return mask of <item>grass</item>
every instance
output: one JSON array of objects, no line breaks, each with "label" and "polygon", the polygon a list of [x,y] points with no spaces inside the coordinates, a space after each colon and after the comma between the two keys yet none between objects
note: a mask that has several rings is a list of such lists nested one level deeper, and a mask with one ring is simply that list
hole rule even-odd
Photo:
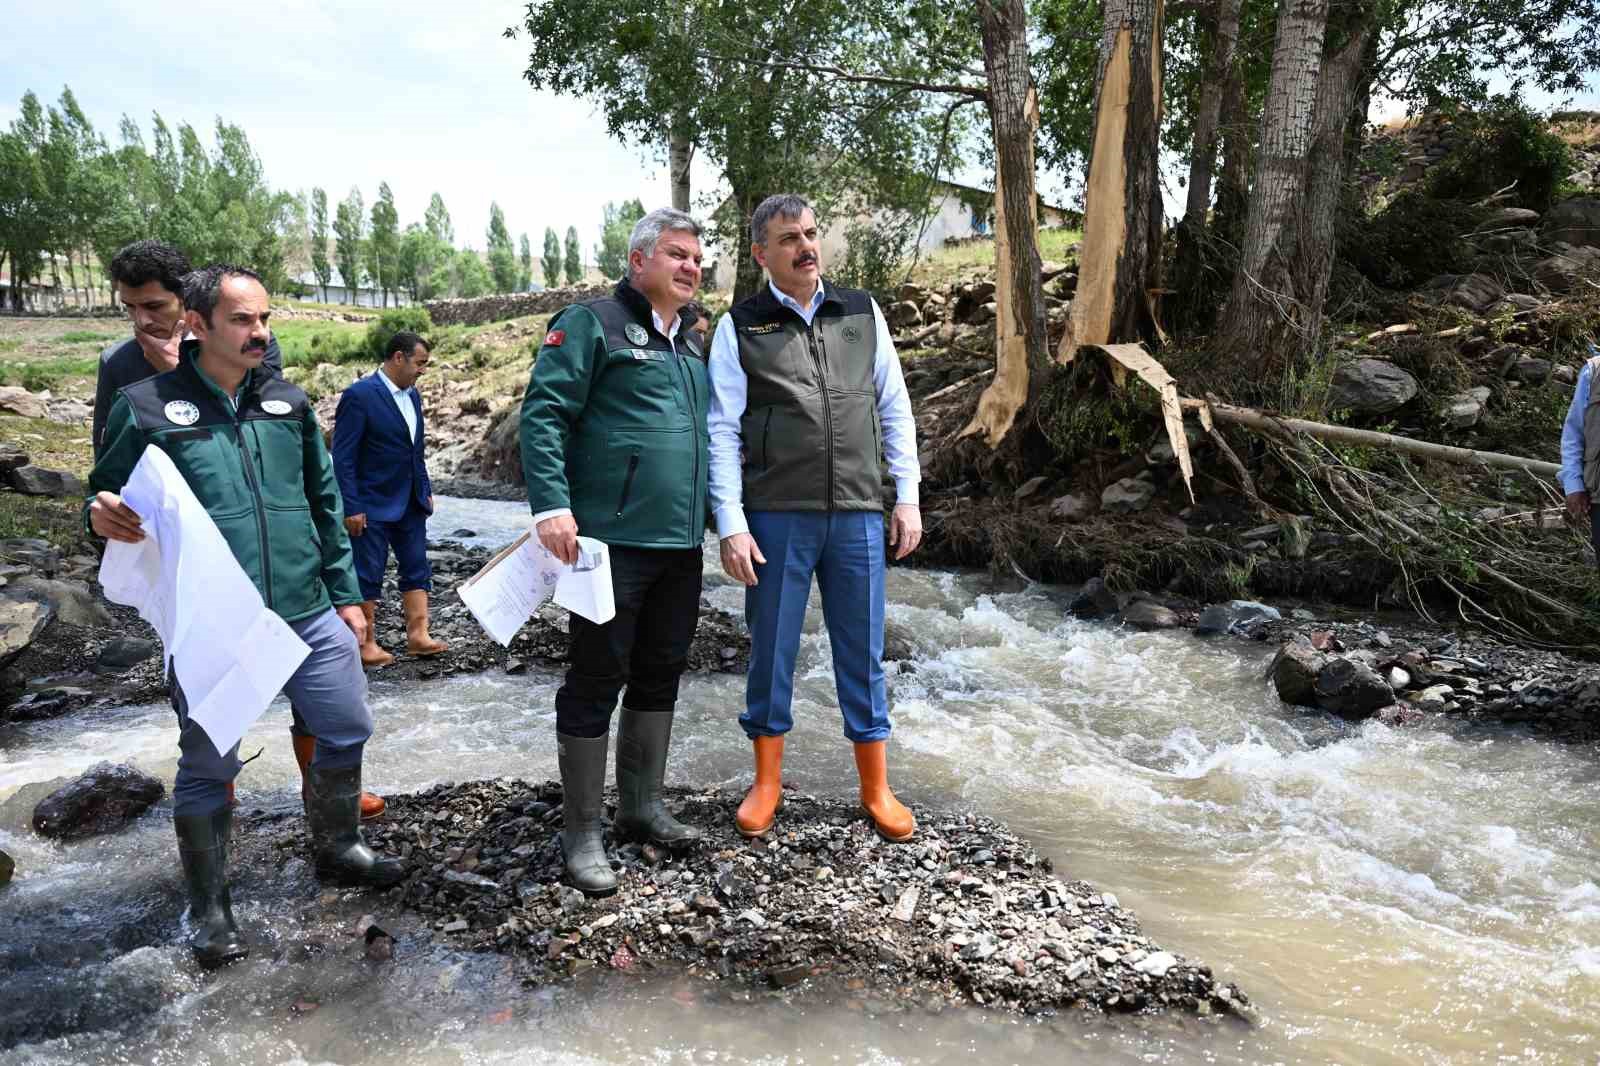
[{"label": "grass", "polygon": [[98,356],[56,356],[49,358],[24,362],[0,360],[0,385],[17,385],[35,392],[47,389],[58,392],[65,385],[93,381],[97,372]]},{"label": "grass", "polygon": [[95,343],[104,344],[118,339],[123,335],[119,333],[109,333],[81,330],[73,330],[58,336],[56,340],[62,343],[74,344],[83,343]]},{"label": "grass", "polygon": [[85,426],[65,425],[45,419],[32,419],[10,414],[0,414],[0,439],[20,446],[30,458],[32,464],[56,470],[68,471],[85,478],[93,462],[89,428]]},{"label": "grass", "polygon": [[284,366],[311,366],[325,362],[344,362],[356,357],[365,358],[365,352],[351,351],[358,348],[358,342],[365,336],[366,323],[359,323],[285,319],[272,322],[272,331],[277,340],[283,356]]},{"label": "grass", "polygon": [[[993,278],[995,247],[993,239],[988,239],[944,247],[922,257],[913,273],[913,280],[921,284],[939,286],[975,274]],[[1081,243],[1083,231],[1072,229],[1041,229],[1038,233],[1040,258],[1047,261],[1075,262],[1077,253],[1070,250],[1072,245]]]},{"label": "grass", "polygon": [[29,496],[9,491],[0,491],[0,540],[27,538],[41,538],[65,553],[71,553],[83,547],[89,540],[81,525],[81,500]]}]

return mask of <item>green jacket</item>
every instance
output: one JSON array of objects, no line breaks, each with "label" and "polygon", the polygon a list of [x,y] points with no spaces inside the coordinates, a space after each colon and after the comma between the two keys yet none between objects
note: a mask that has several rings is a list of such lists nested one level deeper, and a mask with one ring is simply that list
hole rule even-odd
[{"label": "green jacket", "polygon": [[665,549],[697,548],[702,543],[707,519],[709,439],[706,420],[709,393],[706,363],[686,320],[677,334],[678,350],[653,327],[650,304],[624,280],[612,296],[567,307],[554,318],[533,368],[522,407],[520,443],[529,504],[533,514],[570,507],[580,533],[613,545]]},{"label": "green jacket", "polygon": [[278,376],[249,372],[239,391],[237,414],[227,395],[201,372],[195,361],[198,345],[185,341],[178,367],[121,389],[108,415],[103,451],[88,477],[90,492],[120,492],[149,444],[165,451],[219,529],[242,568],[256,585],[268,607],[290,622],[311,617],[330,608],[361,603],[337,480],[313,408],[303,391]]}]

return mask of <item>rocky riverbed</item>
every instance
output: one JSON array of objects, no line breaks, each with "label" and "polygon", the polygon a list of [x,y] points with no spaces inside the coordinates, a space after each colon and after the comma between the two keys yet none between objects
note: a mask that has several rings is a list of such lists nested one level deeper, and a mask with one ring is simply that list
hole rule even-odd
[{"label": "rocky riverbed", "polygon": [[[1203,964],[1163,950],[1142,934],[1137,919],[1111,894],[1059,873],[1025,841],[991,818],[917,808],[919,834],[905,846],[883,843],[853,805],[789,791],[771,840],[744,840],[733,828],[730,816],[740,797],[722,791],[669,790],[679,818],[704,829],[705,840],[682,852],[626,843],[612,852],[620,890],[608,899],[590,899],[560,883],[561,786],[504,779],[434,787],[421,793],[391,797],[385,818],[366,829],[369,842],[412,863],[412,877],[384,896],[385,906],[421,916],[439,939],[461,949],[499,952],[513,958],[526,986],[561,981],[594,969],[644,974],[671,968],[710,981],[735,981],[755,991],[825,981],[877,1000],[932,1008],[968,1004],[1033,1014],[1070,1010],[1256,1017],[1247,995]],[[303,856],[304,829],[294,816],[258,814],[244,817],[238,831],[240,862],[278,866]]]}]

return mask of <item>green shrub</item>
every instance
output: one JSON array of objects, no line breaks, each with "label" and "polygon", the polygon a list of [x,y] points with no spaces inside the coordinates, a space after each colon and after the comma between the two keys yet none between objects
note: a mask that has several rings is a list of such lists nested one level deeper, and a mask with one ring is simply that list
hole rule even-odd
[{"label": "green shrub", "polygon": [[910,229],[903,223],[869,224],[858,223],[846,228],[847,251],[843,263],[831,274],[844,286],[868,290],[881,306],[886,306],[892,299],[900,278],[904,257],[912,236]]},{"label": "green shrub", "polygon": [[1337,242],[1342,257],[1374,284],[1391,289],[1412,288],[1439,274],[1468,272],[1472,267],[1474,251],[1461,237],[1475,229],[1488,212],[1464,202],[1437,199],[1418,191],[1407,189],[1371,218],[1343,216]]},{"label": "green shrub", "polygon": [[427,338],[433,327],[430,315],[423,306],[410,306],[390,309],[385,311],[367,327],[364,345],[364,356],[375,362],[382,362],[386,355],[385,347],[394,334],[401,331],[412,331]]},{"label": "green shrub", "polygon": [[1435,197],[1474,200],[1513,185],[1510,203],[1542,212],[1550,206],[1558,185],[1571,168],[1570,148],[1541,118],[1519,100],[1497,96],[1484,110],[1457,116],[1455,127],[1460,140],[1448,156],[1428,170],[1427,187]]}]

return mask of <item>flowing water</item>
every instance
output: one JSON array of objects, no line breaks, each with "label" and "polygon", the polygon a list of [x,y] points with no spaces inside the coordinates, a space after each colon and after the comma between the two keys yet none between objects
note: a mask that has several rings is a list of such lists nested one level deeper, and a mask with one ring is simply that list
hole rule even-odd
[{"label": "flowing water", "polygon": [[[996,591],[980,576],[892,571],[889,619],[915,642],[915,661],[891,674],[893,779],[901,792],[934,807],[982,809],[1027,835],[1061,872],[1115,892],[1162,945],[1205,961],[1252,995],[1266,1021],[1257,1031],[1179,1021],[1024,1020],[972,1010],[878,1011],[824,987],[779,996],[681,979],[592,978],[563,988],[523,990],[494,955],[459,955],[419,937],[382,967],[343,955],[265,951],[215,976],[198,973],[182,945],[172,832],[159,811],[119,835],[62,847],[30,836],[27,813],[51,783],[103,759],[127,759],[169,780],[175,765],[171,711],[153,705],[0,728],[0,846],[18,858],[18,880],[0,893],[0,958],[20,971],[0,984],[15,1013],[34,1001],[69,1007],[76,1031],[6,1052],[8,1063],[208,1063],[823,1062],[1589,1062],[1600,1054],[1600,761],[1592,751],[1441,722],[1407,730],[1348,724],[1280,705],[1262,679],[1262,650],[1178,633],[1143,634],[1066,619],[1060,590]],[[376,681],[367,780],[386,792],[484,776],[556,777],[551,673],[457,677],[409,689]],[[684,681],[669,780],[738,787],[748,776],[748,745],[735,725],[743,684],[732,676],[691,676]],[[834,705],[826,638],[813,611],[798,670],[796,720],[785,774],[808,792],[848,795],[854,771]],[[288,711],[276,707],[245,742],[266,751],[241,777],[242,794],[292,804],[299,779],[284,735]],[[240,918],[259,941],[318,890],[305,869],[284,870],[266,900],[240,900]],[[435,536],[464,526],[500,542],[525,522],[520,505],[442,500]],[[707,552],[708,597],[737,611],[742,593],[722,579]],[[311,1014],[289,1009],[302,996],[321,1003]]]}]

